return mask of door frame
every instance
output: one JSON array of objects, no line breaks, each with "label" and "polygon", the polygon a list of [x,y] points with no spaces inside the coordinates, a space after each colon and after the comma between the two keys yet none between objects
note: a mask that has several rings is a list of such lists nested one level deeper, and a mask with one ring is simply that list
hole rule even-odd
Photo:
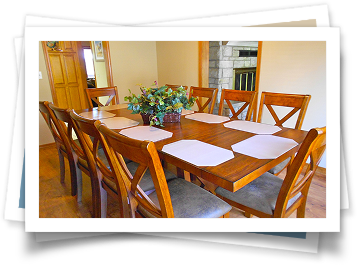
[{"label": "door frame", "polygon": [[113,77],[112,72],[111,58],[110,55],[109,41],[102,41],[105,63],[107,77],[107,81],[108,87],[113,87],[114,85]]}]

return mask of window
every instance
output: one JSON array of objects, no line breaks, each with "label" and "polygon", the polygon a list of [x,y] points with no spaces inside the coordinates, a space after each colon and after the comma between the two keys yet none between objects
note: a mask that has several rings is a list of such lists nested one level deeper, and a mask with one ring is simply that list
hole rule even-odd
[{"label": "window", "polygon": [[91,49],[83,49],[84,53],[85,65],[86,63],[87,78],[95,78],[95,75],[93,63],[93,57]]}]

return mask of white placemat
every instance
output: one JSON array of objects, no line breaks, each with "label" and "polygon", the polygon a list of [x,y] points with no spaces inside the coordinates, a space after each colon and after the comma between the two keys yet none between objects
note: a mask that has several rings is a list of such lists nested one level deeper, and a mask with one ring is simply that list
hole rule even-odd
[{"label": "white placemat", "polygon": [[220,123],[231,120],[228,117],[211,114],[205,113],[193,113],[195,114],[187,115],[186,114],[185,118],[207,123]]},{"label": "white placemat", "polygon": [[164,146],[162,150],[164,152],[172,155],[181,159],[197,166],[215,166],[234,158],[234,155],[232,151],[209,144],[196,140],[181,140]]},{"label": "white placemat", "polygon": [[192,114],[195,112],[192,110],[191,110],[182,109],[181,115],[185,115]]},{"label": "white placemat", "polygon": [[257,134],[273,134],[281,130],[282,129],[277,126],[276,126],[260,123],[252,122],[248,121],[236,120],[224,124],[225,127],[238,130],[249,132]]},{"label": "white placemat", "polygon": [[139,126],[135,127],[126,129],[120,131],[120,134],[124,135],[131,138],[139,140],[144,140],[153,141],[153,142],[161,140],[172,137],[173,133],[154,127],[146,126]]},{"label": "white placemat", "polygon": [[102,106],[98,106],[98,110],[113,110],[127,108],[128,106],[128,104],[117,104],[113,105],[105,106],[100,107]]},{"label": "white placemat", "polygon": [[234,151],[242,154],[260,159],[273,159],[278,157],[283,154],[297,145],[297,144],[294,140],[286,138],[270,135],[256,135],[249,138],[231,146]]},{"label": "white placemat", "polygon": [[87,112],[83,112],[79,114],[81,116],[88,119],[102,119],[114,117],[116,114],[111,113],[109,112],[97,110],[92,110],[94,111]]},{"label": "white placemat", "polygon": [[138,125],[140,123],[137,121],[133,120],[123,117],[112,117],[114,118],[109,118],[105,119],[102,121],[108,128],[113,129],[121,129]]}]

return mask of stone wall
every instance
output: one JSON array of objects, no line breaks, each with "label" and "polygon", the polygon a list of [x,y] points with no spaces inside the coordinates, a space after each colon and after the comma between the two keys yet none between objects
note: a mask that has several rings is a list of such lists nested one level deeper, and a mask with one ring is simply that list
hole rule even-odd
[{"label": "stone wall", "polygon": [[245,68],[256,67],[257,63],[257,57],[239,57],[239,50],[258,50],[254,47],[232,46],[222,45],[222,41],[210,41],[209,44],[209,86],[212,87],[218,88],[219,92],[219,96],[222,88],[227,89],[233,89],[233,68]]},{"label": "stone wall", "polygon": [[[215,113],[218,113],[218,108],[222,89],[233,89],[233,68],[247,68],[256,67],[257,63],[257,57],[239,57],[239,50],[258,50],[258,47],[232,46],[222,45],[222,41],[209,41],[209,87],[214,88],[218,88],[216,103]],[[229,116],[229,113],[226,114]]]}]

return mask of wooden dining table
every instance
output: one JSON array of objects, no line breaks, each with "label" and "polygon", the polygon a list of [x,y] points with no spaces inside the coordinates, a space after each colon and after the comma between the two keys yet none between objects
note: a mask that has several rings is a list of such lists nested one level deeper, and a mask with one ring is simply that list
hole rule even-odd
[{"label": "wooden dining table", "polygon": [[[223,127],[224,122],[220,123],[206,123],[186,118],[182,115],[180,123],[164,123],[164,127],[157,127],[173,133],[172,137],[154,142],[160,157],[164,161],[175,166],[181,170],[178,172],[188,172],[216,186],[219,186],[232,192],[236,191],[260,176],[267,171],[295,154],[307,134],[306,131],[282,127],[281,130],[273,134],[273,135],[290,139],[296,141],[298,145],[289,150],[275,159],[258,159],[250,156],[235,152],[233,158],[216,166],[197,166],[167,153],[162,150],[165,145],[181,140],[197,140],[232,151],[231,146],[255,135],[254,133]],[[125,108],[117,109],[104,110],[114,114],[118,117],[125,117],[139,122],[138,126],[143,125],[141,115],[137,114],[131,114],[132,111]],[[89,111],[93,109],[75,111],[78,113]],[[119,132],[121,130],[113,130]]]}]

